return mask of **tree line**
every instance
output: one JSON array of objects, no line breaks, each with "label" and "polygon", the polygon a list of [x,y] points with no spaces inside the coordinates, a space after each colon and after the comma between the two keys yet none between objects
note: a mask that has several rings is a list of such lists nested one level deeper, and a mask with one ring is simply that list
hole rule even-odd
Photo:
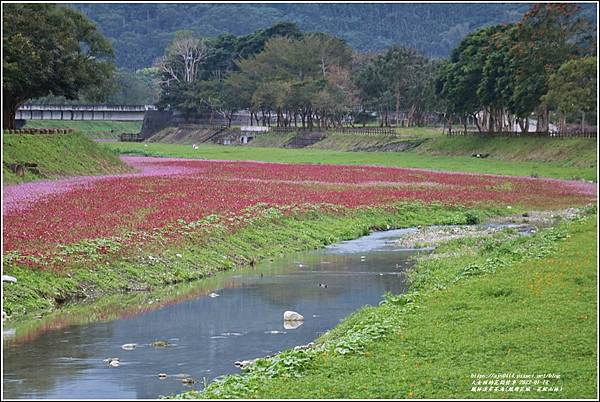
[{"label": "tree line", "polygon": [[409,47],[396,45],[377,53],[360,53],[353,50],[346,41],[328,33],[305,33],[292,23],[279,23],[246,35],[225,34],[210,38],[202,37],[191,31],[178,31],[162,55],[151,66],[132,73],[115,68],[111,45],[85,16],[69,8],[53,4],[9,4],[3,10],[4,127],[14,127],[15,108],[31,99],[84,101],[104,100],[151,99],[161,108],[173,109],[189,117],[220,118],[230,123],[235,112],[244,109],[250,112],[251,124],[320,128],[362,124],[377,115],[380,126],[426,124],[430,116],[443,116],[449,126],[474,124],[480,131],[512,131],[518,126],[525,132],[535,120],[536,131],[548,131],[550,120],[557,121],[562,129],[576,118],[594,120],[596,110],[596,74],[595,33],[588,20],[581,17],[577,4],[535,4],[517,23],[488,26],[467,35],[447,60],[434,60]]},{"label": "tree line", "polygon": [[[199,38],[192,31],[179,31],[163,56],[154,64],[161,91],[158,107],[177,110],[187,116],[204,116],[209,119],[220,116],[229,123],[237,110],[246,109],[250,111],[250,124],[274,125],[280,127],[326,128],[365,123],[368,112],[377,111],[381,127],[399,123],[400,113],[407,111],[408,117],[405,121],[409,125],[421,124],[425,113],[431,110],[433,94],[432,80],[435,63],[413,49],[395,45],[381,54],[358,54],[343,40],[327,33],[302,33],[295,24],[284,23],[241,37],[225,35],[212,39]],[[395,119],[389,118],[393,111]]]},{"label": "tree line", "polygon": [[512,131],[530,131],[531,119],[536,123],[535,131],[547,133],[552,113],[558,113],[559,127],[564,132],[568,116],[596,112],[596,66],[595,41],[589,21],[579,15],[580,8],[575,4],[561,3],[534,4],[518,23],[486,27],[469,34],[452,53],[448,60],[443,61],[436,72],[435,83],[435,92],[442,103],[442,109],[450,127],[455,123],[462,123],[466,132],[468,121],[472,121],[479,131],[493,132]]}]

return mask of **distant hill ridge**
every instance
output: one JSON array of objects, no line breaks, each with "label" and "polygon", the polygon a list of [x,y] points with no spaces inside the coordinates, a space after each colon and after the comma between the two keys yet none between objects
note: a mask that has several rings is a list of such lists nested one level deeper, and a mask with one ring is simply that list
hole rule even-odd
[{"label": "distant hill ridge", "polygon": [[[430,57],[439,58],[447,57],[452,50],[466,34],[482,26],[517,21],[529,7],[528,3],[510,4],[407,4],[359,4],[355,3],[341,4],[185,4],[100,4],[89,3],[69,5],[83,12],[98,24],[101,31],[110,38],[115,49],[117,66],[132,70],[149,66],[161,55],[177,30],[190,29],[203,36],[213,37],[226,33],[237,35],[247,34],[281,21],[295,22],[303,31],[318,31],[332,33],[344,39],[354,48],[361,51],[378,51],[397,43],[414,47]],[[583,13],[595,23],[596,8],[595,4],[582,4]]]}]

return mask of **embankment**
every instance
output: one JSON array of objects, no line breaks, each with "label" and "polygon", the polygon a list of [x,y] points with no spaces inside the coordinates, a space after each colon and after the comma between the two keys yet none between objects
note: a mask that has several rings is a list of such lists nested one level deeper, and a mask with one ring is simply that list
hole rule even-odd
[{"label": "embankment", "polygon": [[436,224],[463,224],[507,211],[494,209],[470,209],[458,206],[443,206],[439,204],[401,203],[384,207],[367,207],[351,209],[329,205],[307,205],[299,207],[265,207],[261,204],[242,211],[249,217],[234,231],[225,223],[231,223],[232,215],[210,215],[196,222],[175,224],[163,229],[147,233],[141,238],[134,233],[119,236],[84,241],[64,247],[51,261],[60,268],[41,269],[28,266],[32,263],[17,252],[4,253],[4,273],[18,278],[18,282],[4,286],[3,299],[5,312],[14,319],[51,311],[67,302],[95,298],[110,293],[156,289],[162,286],[205,278],[217,272],[250,265],[267,258],[287,253],[321,247],[338,241],[356,238],[373,230]]},{"label": "embankment", "polygon": [[[132,171],[129,167],[120,160],[117,153],[99,145],[83,134],[77,132],[66,134],[3,134],[3,185],[43,179],[50,179],[67,176],[111,174]],[[23,165],[22,176],[17,174],[15,165]]]},{"label": "embankment", "polygon": [[97,120],[93,121],[73,120],[28,120],[23,128],[69,128],[82,133],[91,138],[106,139],[118,139],[121,133],[138,133],[141,129],[141,121],[103,121]]},{"label": "embankment", "polygon": [[[560,138],[506,137],[481,137],[477,136],[459,137],[448,137],[432,131],[422,133],[406,131],[401,136],[341,134],[328,134],[322,139],[303,148],[307,150],[341,151],[348,152],[398,153],[399,152],[423,156],[472,158],[478,154],[491,161],[542,163],[564,168],[597,169],[597,143],[595,139],[581,138]],[[213,130],[190,127],[167,128],[151,138],[151,142],[175,144],[211,143],[215,142],[207,139]],[[244,147],[259,148],[289,148],[289,144],[307,134],[292,132],[288,133],[275,133],[258,134]],[[229,129],[226,134],[235,139],[230,143],[240,145],[236,140],[240,133]]]},{"label": "embankment", "polygon": [[[480,154],[494,160],[513,161],[540,162],[558,164],[565,167],[592,168],[597,167],[596,141],[592,139],[580,138],[557,139],[553,138],[509,137],[500,137],[490,138],[474,136],[464,137],[449,137],[443,136],[427,137],[407,136],[396,137],[376,135],[371,136],[344,134],[329,134],[322,140],[307,148],[312,149],[360,152],[409,152],[421,155],[471,157],[475,154]],[[293,138],[295,134],[260,134],[248,145],[256,147],[282,147]]]}]

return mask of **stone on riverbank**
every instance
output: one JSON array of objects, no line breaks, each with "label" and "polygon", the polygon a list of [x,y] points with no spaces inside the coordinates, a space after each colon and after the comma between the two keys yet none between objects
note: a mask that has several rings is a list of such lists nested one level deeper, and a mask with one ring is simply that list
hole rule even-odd
[{"label": "stone on riverbank", "polygon": [[17,279],[15,277],[7,275],[2,275],[2,282],[15,283],[17,282]]}]

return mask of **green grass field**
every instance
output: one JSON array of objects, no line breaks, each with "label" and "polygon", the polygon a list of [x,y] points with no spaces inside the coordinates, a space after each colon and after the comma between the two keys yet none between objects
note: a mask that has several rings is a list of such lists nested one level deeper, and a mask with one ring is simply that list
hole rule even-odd
[{"label": "green grass field", "polygon": [[[436,252],[439,257],[421,260],[411,274],[411,289],[405,296],[387,296],[385,304],[379,307],[368,307],[354,314],[317,341],[315,351],[287,351],[277,358],[262,360],[242,376],[229,376],[222,382],[212,382],[204,395],[192,391],[177,397],[240,398],[280,399],[379,398],[594,398],[597,394],[597,260],[596,214],[583,219],[543,231],[529,238],[511,236],[507,233],[488,239],[456,240],[440,247]],[[497,389],[491,390],[472,376],[506,374],[513,376],[509,385],[496,383]],[[560,389],[556,391],[542,390],[543,386]],[[560,378],[542,377],[551,374]],[[525,379],[519,375],[533,375]]]},{"label": "green grass field", "polygon": [[[132,171],[128,166],[121,162],[117,153],[101,146],[89,139],[86,135],[79,133],[70,133],[68,134],[3,134],[2,146],[3,152],[3,184],[11,184],[34,180],[58,178],[68,176],[108,174]],[[24,177],[19,177],[8,169],[8,165],[14,163],[34,163],[38,165],[39,174],[26,170]]]},{"label": "green grass field", "polygon": [[233,160],[253,160],[273,162],[333,164],[361,164],[454,171],[508,175],[550,177],[566,179],[577,179],[596,180],[596,167],[578,167],[559,162],[553,163],[544,162],[504,160],[488,158],[479,159],[468,156],[435,156],[413,152],[347,152],[307,148],[301,149],[293,149],[258,147],[225,146],[202,144],[196,151],[189,145],[150,143],[131,143],[115,142],[102,145],[123,154],[170,157]]},{"label": "green grass field", "polygon": [[86,134],[91,138],[96,138],[117,139],[119,135],[124,132],[129,133],[136,133],[140,132],[142,125],[142,121],[81,121],[59,120],[28,120],[24,127],[27,128],[71,128],[75,130]]}]

